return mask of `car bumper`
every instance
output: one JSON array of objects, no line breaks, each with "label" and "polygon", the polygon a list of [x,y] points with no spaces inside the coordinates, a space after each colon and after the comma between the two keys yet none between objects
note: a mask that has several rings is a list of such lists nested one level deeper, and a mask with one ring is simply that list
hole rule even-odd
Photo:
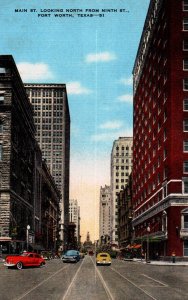
[{"label": "car bumper", "polygon": [[75,262],[79,261],[75,258],[63,258],[63,260],[62,258],[63,262]]},{"label": "car bumper", "polygon": [[15,266],[17,264],[13,263],[4,263],[4,266],[11,267]]},{"label": "car bumper", "polygon": [[96,264],[99,265],[111,265],[111,262],[107,261],[97,261]]}]

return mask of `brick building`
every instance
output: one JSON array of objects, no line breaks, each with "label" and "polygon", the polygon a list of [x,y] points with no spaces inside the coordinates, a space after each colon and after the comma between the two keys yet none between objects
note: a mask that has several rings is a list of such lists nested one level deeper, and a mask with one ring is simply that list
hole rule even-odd
[{"label": "brick building", "polygon": [[188,256],[188,1],[152,0],[150,3],[133,70],[134,86],[134,116],[133,183],[133,197],[134,215],[133,224],[135,231],[135,239],[145,242],[146,238],[149,238],[150,257],[156,252],[162,256],[170,256],[174,250],[177,256]]}]

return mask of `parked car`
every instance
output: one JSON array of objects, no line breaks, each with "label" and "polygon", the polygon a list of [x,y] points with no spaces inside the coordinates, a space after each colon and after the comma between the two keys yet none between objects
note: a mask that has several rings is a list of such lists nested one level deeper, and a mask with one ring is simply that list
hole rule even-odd
[{"label": "parked car", "polygon": [[3,264],[9,268],[11,267],[15,267],[20,270],[24,267],[34,266],[38,266],[39,267],[45,265],[45,261],[39,254],[30,252],[24,252],[20,255],[7,255],[6,259],[5,257],[5,263]]},{"label": "parked car", "polygon": [[98,253],[96,259],[96,265],[111,265],[111,258],[109,254],[104,252],[100,253]]},{"label": "parked car", "polygon": [[75,250],[69,250],[67,251],[63,254],[61,259],[62,259],[64,263],[67,262],[75,262],[75,263],[79,261],[80,259],[80,255],[79,251]]},{"label": "parked car", "polygon": [[53,257],[52,253],[49,251],[43,251],[42,250],[41,255],[45,260],[51,260]]}]

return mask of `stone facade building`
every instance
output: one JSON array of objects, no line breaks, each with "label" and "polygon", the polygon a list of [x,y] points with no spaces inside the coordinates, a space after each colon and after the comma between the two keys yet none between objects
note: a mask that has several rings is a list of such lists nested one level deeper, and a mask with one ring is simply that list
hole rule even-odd
[{"label": "stone facade building", "polygon": [[12,56],[0,56],[0,136],[0,240],[11,240],[16,236],[17,241],[25,241],[26,237],[26,228],[29,223],[33,231],[35,226],[34,217],[34,180],[33,173],[35,166],[35,149],[36,145],[35,138],[35,129],[34,125],[32,107],[29,101],[16,66]]},{"label": "stone facade building", "polygon": [[60,197],[59,193],[42,159],[42,153],[35,139],[35,129],[33,117],[33,111],[15,63],[12,56],[8,55],[1,55],[0,58],[0,240],[1,250],[5,252],[18,252],[26,248],[26,244],[27,226],[30,226],[29,236],[32,238],[29,242],[34,249],[36,242],[41,249],[42,238],[38,236],[43,232],[46,236],[44,228],[46,224],[42,223],[43,213],[44,207],[42,207],[45,197],[43,197],[47,189],[51,191],[51,196],[47,196],[50,204],[48,213],[52,213],[53,217],[53,240],[57,230],[57,226],[59,205],[58,204]]},{"label": "stone facade building", "polygon": [[122,189],[127,185],[130,173],[131,173],[132,169],[133,138],[131,137],[120,137],[119,139],[114,141],[112,150],[111,155],[111,182],[112,198],[112,202],[111,206],[112,212],[111,217],[112,215],[111,222],[111,242],[114,243],[118,244],[118,201],[117,196],[121,189]]},{"label": "stone facade building", "polygon": [[36,138],[42,151],[43,158],[45,159],[48,167],[61,193],[61,199],[60,203],[61,217],[60,221],[61,227],[60,234],[62,242],[66,243],[68,230],[69,218],[69,176],[70,154],[70,118],[66,87],[66,84],[57,84],[25,84],[25,87],[34,111],[34,122],[36,126]]},{"label": "stone facade building", "polygon": [[104,186],[106,187],[101,187],[100,190],[100,194],[99,213],[99,239],[102,241],[106,240],[107,242],[110,238],[111,228],[111,187],[106,185]]},{"label": "stone facade building", "polygon": [[118,219],[119,217],[118,226],[118,234],[119,246],[121,247],[125,247],[131,244],[133,236],[132,219],[133,212],[132,209],[132,183],[131,176],[130,174],[129,180],[126,186],[121,190],[117,196],[118,200]]}]

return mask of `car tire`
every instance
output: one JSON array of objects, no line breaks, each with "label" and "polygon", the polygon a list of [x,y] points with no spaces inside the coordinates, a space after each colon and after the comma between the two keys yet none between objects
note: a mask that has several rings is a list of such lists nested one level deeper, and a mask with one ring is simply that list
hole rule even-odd
[{"label": "car tire", "polygon": [[23,263],[22,262],[18,262],[16,265],[16,267],[19,271],[20,270],[23,268]]},{"label": "car tire", "polygon": [[45,263],[44,265],[44,262],[41,262],[40,265],[40,267],[44,267]]}]

